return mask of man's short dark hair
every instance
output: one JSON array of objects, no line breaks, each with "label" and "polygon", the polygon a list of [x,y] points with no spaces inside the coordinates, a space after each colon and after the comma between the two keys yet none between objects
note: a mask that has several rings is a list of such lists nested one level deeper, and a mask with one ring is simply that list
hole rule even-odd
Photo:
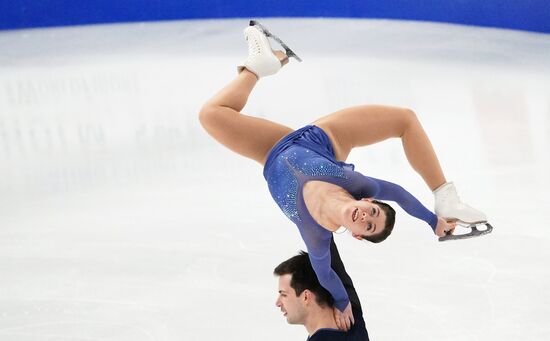
[{"label": "man's short dark hair", "polygon": [[316,297],[316,302],[322,307],[331,307],[334,305],[334,301],[330,293],[324,288],[320,284],[306,252],[302,251],[299,254],[279,264],[274,270],[274,275],[279,276],[290,274],[291,278],[290,286],[296,291],[296,295],[299,296],[306,289],[314,293]]}]

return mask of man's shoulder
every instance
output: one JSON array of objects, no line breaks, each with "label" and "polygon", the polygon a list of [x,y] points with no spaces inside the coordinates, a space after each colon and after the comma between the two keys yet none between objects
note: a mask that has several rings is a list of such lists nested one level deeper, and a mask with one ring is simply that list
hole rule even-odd
[{"label": "man's shoulder", "polygon": [[308,341],[318,341],[333,340],[337,341],[342,340],[347,340],[346,335],[347,333],[339,330],[331,329],[320,329],[308,338]]},{"label": "man's shoulder", "polygon": [[344,332],[339,330],[331,329],[321,329],[314,333],[308,340],[309,341],[365,341],[369,340],[367,331],[365,327],[359,323],[355,325],[348,332]]}]

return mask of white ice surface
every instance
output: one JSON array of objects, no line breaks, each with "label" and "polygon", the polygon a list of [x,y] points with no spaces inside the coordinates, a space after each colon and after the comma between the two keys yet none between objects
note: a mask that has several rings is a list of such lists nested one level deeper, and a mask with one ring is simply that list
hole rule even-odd
[{"label": "white ice surface", "polygon": [[[196,117],[201,104],[235,76],[235,66],[247,53],[242,33],[247,20],[224,20],[115,25],[0,32],[0,340],[133,340],[306,340],[304,327],[287,325],[274,303],[278,286],[271,269],[303,247],[298,232],[271,200],[259,166],[220,147],[201,128]],[[277,20],[263,20],[304,59],[303,64],[292,62],[279,75],[261,80],[244,111],[297,128],[344,106],[377,103],[410,107],[417,112],[437,151],[448,178],[455,181],[463,200],[485,211],[496,229],[491,235],[473,240],[439,243],[426,225],[398,210],[397,228],[386,243],[366,246],[345,234],[336,236],[342,255],[359,293],[372,340],[550,340],[550,198],[550,35],[427,23],[361,20]],[[406,161],[398,140],[394,140],[354,152],[348,160],[364,173],[400,183],[432,208],[432,194]]]}]

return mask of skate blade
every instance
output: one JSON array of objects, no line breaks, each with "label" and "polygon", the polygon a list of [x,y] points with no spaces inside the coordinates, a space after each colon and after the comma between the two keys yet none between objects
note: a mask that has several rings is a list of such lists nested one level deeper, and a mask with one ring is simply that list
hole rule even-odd
[{"label": "skate blade", "polygon": [[295,54],[292,49],[285,44],[280,38],[273,34],[264,26],[257,21],[253,20],[250,20],[249,25],[250,26],[254,26],[260,29],[264,35],[265,35],[269,38],[273,39],[282,46],[285,51],[285,53],[288,57],[292,57],[296,59],[298,62],[302,62],[302,59]]},{"label": "skate blade", "polygon": [[[441,237],[438,238],[440,242],[452,240],[457,240],[473,238],[485,235],[491,233],[493,228],[490,224],[485,222],[486,223],[480,223],[480,225],[485,225],[487,229],[481,230],[477,229],[477,224],[470,224],[466,227],[472,229],[469,233],[458,235],[449,234],[445,236]],[[462,224],[458,223],[460,224],[458,225],[464,225]]]}]

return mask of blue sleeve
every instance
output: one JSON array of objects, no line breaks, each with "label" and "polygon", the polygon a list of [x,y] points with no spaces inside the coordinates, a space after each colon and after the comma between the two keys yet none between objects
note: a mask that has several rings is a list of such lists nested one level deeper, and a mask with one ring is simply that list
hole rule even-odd
[{"label": "blue sleeve", "polygon": [[345,289],[347,293],[355,316],[356,312],[358,316],[362,316],[362,309],[358,295],[354,286],[351,278],[347,272],[339,254],[339,252],[333,238],[331,238],[331,266],[338,276],[342,282]]},{"label": "blue sleeve", "polygon": [[394,201],[404,210],[410,215],[422,220],[429,224],[431,228],[435,231],[437,225],[438,219],[436,215],[425,207],[423,204],[410,193],[400,186],[390,182],[374,178],[365,176],[358,172],[353,171],[351,175],[351,179],[355,186],[359,185],[361,196],[367,198],[371,197],[376,199]]},{"label": "blue sleeve", "polygon": [[330,293],[334,300],[334,304],[336,308],[343,312],[349,303],[348,295],[341,280],[331,266],[331,248],[332,232],[317,226],[307,226],[304,224],[297,224],[298,227],[306,246],[312,266],[316,274],[321,285]]}]

